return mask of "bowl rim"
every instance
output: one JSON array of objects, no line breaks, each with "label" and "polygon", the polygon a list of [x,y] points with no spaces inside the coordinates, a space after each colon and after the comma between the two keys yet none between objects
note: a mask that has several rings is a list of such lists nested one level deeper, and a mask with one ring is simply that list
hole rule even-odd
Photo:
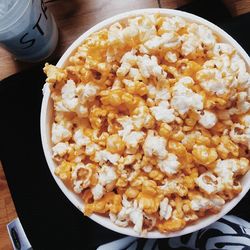
[{"label": "bowl rim", "polygon": [[[216,25],[205,19],[196,15],[179,10],[158,8],[148,8],[146,9],[140,9],[129,11],[116,15],[98,23],[78,37],[68,48],[61,57],[56,65],[58,67],[63,67],[70,56],[81,43],[91,34],[111,25],[116,22],[125,19],[145,14],[155,14],[157,13],[168,16],[179,16],[190,22],[202,24],[210,28],[214,32],[233,46],[241,57],[243,58],[249,70],[250,64],[250,59],[248,55],[235,39],[234,39],[223,30]],[[250,180],[248,183],[243,185],[241,193],[233,199],[225,204],[220,212],[216,214],[207,216],[198,220],[198,223],[190,224],[183,229],[178,231],[164,234],[157,231],[148,232],[146,235],[141,235],[137,233],[130,227],[119,227],[111,222],[109,218],[95,214],[88,216],[92,220],[101,225],[118,233],[135,237],[152,238],[168,238],[180,236],[194,232],[210,225],[222,217],[235,207],[250,189]],[[82,212],[84,205],[76,196],[78,196],[67,188],[60,178],[55,175],[54,172],[55,163],[52,158],[51,150],[48,136],[48,125],[47,121],[48,117],[48,113],[47,113],[50,100],[50,90],[48,84],[45,84],[43,88],[43,97],[40,118],[40,129],[43,151],[50,171],[55,181],[61,190],[74,206],[78,208]],[[250,179],[250,170],[243,178]]]}]

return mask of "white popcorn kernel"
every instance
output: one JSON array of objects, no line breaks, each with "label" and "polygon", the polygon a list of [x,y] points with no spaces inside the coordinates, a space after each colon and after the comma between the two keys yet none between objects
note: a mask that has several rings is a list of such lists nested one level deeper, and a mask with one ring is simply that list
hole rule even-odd
[{"label": "white popcorn kernel", "polygon": [[190,77],[189,76],[185,76],[185,77],[180,78],[176,84],[176,85],[180,85],[180,84],[185,86],[186,87],[190,87],[194,85],[194,80]]},{"label": "white popcorn kernel", "polygon": [[55,145],[52,149],[53,153],[53,157],[59,156],[61,157],[65,155],[69,151],[70,147],[68,142],[59,142],[59,143]]},{"label": "white popcorn kernel", "polygon": [[88,101],[93,101],[98,92],[99,88],[99,87],[90,83],[86,83],[88,84],[79,84],[76,89],[76,92],[79,97],[79,101],[81,104],[85,104]]},{"label": "white popcorn kernel", "polygon": [[121,211],[116,215],[117,214],[110,213],[109,215],[112,222],[117,225],[121,227],[127,227],[129,222],[129,216],[128,216],[131,210],[131,208],[122,207]]},{"label": "white popcorn kernel", "polygon": [[156,88],[154,85],[150,84],[148,85],[147,86],[148,92],[148,96],[156,101],[156,102],[161,101],[161,100],[166,101],[170,99],[170,94],[168,89],[167,88],[157,89]]},{"label": "white popcorn kernel", "polygon": [[182,35],[181,39],[183,43],[182,44],[181,49],[181,53],[183,56],[187,56],[191,54],[195,53],[200,50],[202,50],[201,44],[199,40],[193,33],[190,33]]},{"label": "white popcorn kernel", "polygon": [[204,127],[208,129],[212,128],[216,124],[218,120],[216,116],[213,112],[205,110],[204,110],[203,114],[200,114],[200,116],[199,123]]},{"label": "white popcorn kernel", "polygon": [[249,147],[247,148],[250,148],[250,129],[246,127],[245,126],[238,123],[234,124],[233,125],[229,133],[230,137],[234,143],[239,143],[243,144]]},{"label": "white popcorn kernel", "polygon": [[118,133],[121,137],[125,138],[133,129],[134,128],[132,119],[130,117],[126,116],[124,117],[118,118],[117,121],[119,123],[122,125],[123,129],[118,131]]},{"label": "white popcorn kernel", "polygon": [[141,77],[140,71],[136,68],[130,68],[129,74],[129,78],[130,77],[133,79],[140,79]]},{"label": "white popcorn kernel", "polygon": [[137,150],[139,146],[139,143],[142,142],[145,135],[145,133],[143,132],[134,131],[129,134],[123,139],[126,144],[128,151],[128,153],[135,153]]},{"label": "white popcorn kernel", "polygon": [[61,112],[69,112],[70,110],[66,108],[63,104],[63,101],[61,100],[59,101],[54,101],[54,107],[56,111]]},{"label": "white popcorn kernel", "polygon": [[149,112],[149,110],[147,106],[138,106],[134,111],[134,115],[132,117],[133,124],[135,129],[139,130],[143,128],[143,127],[147,128],[151,125],[152,121],[153,118]]},{"label": "white popcorn kernel", "polygon": [[229,44],[223,43],[216,43],[214,46],[213,51],[214,55],[219,56],[223,54],[232,55],[230,54],[234,53],[235,49]]},{"label": "white popcorn kernel", "polygon": [[89,156],[92,155],[96,154],[94,153],[97,152],[99,149],[100,151],[100,146],[98,144],[94,143],[88,143],[86,146],[85,150],[85,154]]},{"label": "white popcorn kernel", "polygon": [[216,37],[213,35],[212,30],[203,25],[199,25],[195,23],[192,23],[192,24],[188,26],[188,32],[195,34],[197,36],[197,40],[199,40],[202,45],[206,47],[208,50],[208,48],[212,48],[216,42]]},{"label": "white popcorn kernel", "polygon": [[114,168],[106,165],[104,165],[101,169],[99,173],[98,172],[99,177],[98,180],[99,178],[99,183],[103,186],[104,186],[112,182],[117,179],[117,176],[115,170],[114,172]]},{"label": "white popcorn kernel", "polygon": [[233,186],[233,177],[235,172],[239,171],[240,167],[239,163],[237,159],[228,159],[226,160],[219,160],[216,165],[214,169],[214,173],[215,173],[220,177],[221,177],[222,184],[223,184],[225,188],[228,188]]},{"label": "white popcorn kernel", "polygon": [[96,151],[95,157],[95,161],[100,163],[101,164],[107,161],[112,162],[110,163],[114,164],[118,162],[120,158],[119,154],[113,154],[110,152],[106,150],[101,150],[97,152]]},{"label": "white popcorn kernel", "polygon": [[153,167],[152,165],[147,165],[142,168],[144,172],[149,173],[152,171]]},{"label": "white popcorn kernel", "polygon": [[162,44],[162,40],[160,36],[156,36],[151,39],[145,42],[144,45],[148,50],[152,50],[159,49],[159,48]]},{"label": "white popcorn kernel", "polygon": [[211,208],[211,204],[210,200],[209,200],[206,198],[199,195],[198,195],[193,199],[191,201],[191,206],[192,210],[197,211],[203,210],[207,210]]},{"label": "white popcorn kernel", "polygon": [[163,100],[166,101],[170,99],[170,94],[168,90],[163,88],[164,89],[157,90],[155,94],[155,101]]},{"label": "white popcorn kernel", "polygon": [[168,31],[174,31],[176,32],[182,28],[186,26],[186,23],[184,19],[180,17],[176,16],[174,17],[169,17],[165,19],[165,20],[162,24],[162,29],[167,32]]},{"label": "white popcorn kernel", "polygon": [[85,136],[83,133],[82,129],[77,129],[74,134],[73,137],[73,139],[78,147],[85,146],[89,143],[91,142],[89,137]]},{"label": "white popcorn kernel", "polygon": [[177,194],[182,197],[188,194],[188,189],[183,185],[179,179],[173,179],[167,180],[166,178],[164,185],[160,186],[160,188],[164,193],[165,194],[170,194],[174,193]]},{"label": "white popcorn kernel", "polygon": [[172,213],[172,208],[170,204],[169,205],[169,201],[168,198],[164,198],[160,203],[160,210],[159,215],[160,213],[160,218],[163,219],[167,220],[171,217]]},{"label": "white popcorn kernel", "polygon": [[195,195],[195,196],[191,201],[191,206],[192,210],[197,211],[204,211],[212,209],[220,210],[225,203],[224,199],[217,195],[211,195],[210,194],[209,199],[201,196],[202,195]]},{"label": "white popcorn kernel", "polygon": [[[76,193],[80,193],[86,188],[90,185],[90,178],[92,174],[92,170],[89,164],[85,165],[82,163],[78,163],[75,168],[72,172],[71,175],[73,182],[73,188]],[[86,174],[84,178],[84,180],[83,181],[82,176],[80,180],[78,178],[78,172],[83,169]]]},{"label": "white popcorn kernel", "polygon": [[179,36],[175,33],[173,32],[169,32],[171,33],[166,33],[162,35],[161,40],[162,38],[162,47],[166,49],[176,49],[181,44],[181,40]]},{"label": "white popcorn kernel", "polygon": [[85,106],[81,104],[78,104],[76,107],[75,112],[77,113],[78,117],[83,118],[89,117],[88,116],[88,108]]},{"label": "white popcorn kernel", "polygon": [[218,195],[214,195],[214,197],[213,195],[210,201],[212,202],[212,206],[216,208],[221,209],[224,204],[225,204],[225,200]]},{"label": "white popcorn kernel", "polygon": [[121,65],[118,69],[116,73],[118,74],[116,75],[124,76],[129,72],[131,67],[135,66],[137,61],[137,56],[135,55],[136,51],[137,50],[132,50],[124,54],[120,62],[121,62]]},{"label": "white popcorn kernel", "polygon": [[169,176],[171,176],[177,173],[179,169],[180,165],[180,164],[176,155],[171,153],[169,153],[166,159],[158,161],[158,166],[162,172],[166,173]]},{"label": "white popcorn kernel", "polygon": [[238,54],[234,54],[231,59],[231,68],[236,74],[235,78],[238,83],[238,86],[242,89],[249,89],[250,83],[250,75],[246,70],[246,65],[244,61],[240,58]]},{"label": "white popcorn kernel", "polygon": [[167,155],[166,145],[166,141],[165,138],[158,136],[154,136],[154,131],[150,130],[149,132],[148,130],[148,134],[145,141],[143,145],[144,154],[149,157],[156,156],[160,159],[164,159]]},{"label": "white popcorn kernel", "polygon": [[229,88],[228,83],[225,79],[222,78],[222,73],[217,69],[210,69],[206,68],[197,72],[196,77],[200,82],[201,87],[207,91],[214,94],[218,95],[218,96],[227,94],[229,92]]},{"label": "white popcorn kernel", "polygon": [[244,115],[241,119],[242,124],[247,127],[250,127],[250,114],[245,114],[247,115]]},{"label": "white popcorn kernel", "polygon": [[72,80],[68,80],[64,86],[63,86],[61,90],[62,98],[63,105],[68,109],[72,111],[74,111],[78,103],[78,98],[76,96],[76,86],[74,81]]},{"label": "white popcorn kernel", "polygon": [[179,36],[175,35],[177,34],[173,32],[168,32],[170,33],[166,33],[161,36],[156,36],[151,39],[146,41],[144,44],[145,47],[150,51],[154,51],[161,48],[161,47],[164,48],[173,49],[179,46],[181,41],[180,40]]},{"label": "white popcorn kernel", "polygon": [[62,141],[66,141],[70,139],[72,135],[71,131],[65,127],[61,124],[53,123],[52,128],[52,141],[55,145],[56,144]]},{"label": "white popcorn kernel", "polygon": [[184,220],[187,222],[192,222],[198,219],[199,217],[194,213],[192,214],[188,214],[184,215]]},{"label": "white popcorn kernel", "polygon": [[183,115],[189,111],[191,109],[198,110],[202,110],[203,108],[203,99],[201,95],[197,94],[190,89],[185,86],[182,83],[178,82],[174,85],[173,90],[173,97],[171,101],[171,106],[178,111],[179,114]]},{"label": "white popcorn kernel", "polygon": [[213,194],[217,192],[221,191],[221,183],[222,185],[221,178],[219,177],[217,177],[210,172],[206,172],[202,174],[197,178],[196,177],[195,182],[205,193],[209,194]]},{"label": "white popcorn kernel", "polygon": [[138,59],[137,64],[139,69],[142,76],[146,78],[149,78],[151,75],[156,77],[159,79],[166,78],[167,74],[158,63],[157,60],[158,59],[154,56],[151,56],[151,59],[148,55],[144,55],[142,56],[138,56],[137,59]]},{"label": "white popcorn kernel", "polygon": [[140,44],[139,47],[139,52],[142,54],[149,54],[149,50],[142,44]]},{"label": "white popcorn kernel", "polygon": [[102,198],[104,194],[104,189],[102,185],[98,183],[97,185],[92,188],[91,187],[91,191],[93,195],[94,200],[98,200]]},{"label": "white popcorn kernel", "polygon": [[166,123],[170,123],[174,121],[175,120],[174,109],[169,109],[169,105],[168,101],[161,101],[158,106],[152,107],[151,106],[150,110],[157,121],[161,121]]},{"label": "white popcorn kernel", "polygon": [[108,31],[108,38],[109,42],[113,43],[114,42],[121,42],[125,41],[123,39],[122,27],[120,23],[115,23],[111,25]]},{"label": "white popcorn kernel", "polygon": [[133,229],[134,229],[135,232],[140,233],[142,232],[143,220],[143,213],[140,209],[136,208],[134,208],[129,215],[129,217],[131,221],[134,225]]},{"label": "white popcorn kernel", "polygon": [[164,59],[171,63],[175,63],[177,60],[178,59],[176,53],[174,53],[170,51],[166,52]]}]

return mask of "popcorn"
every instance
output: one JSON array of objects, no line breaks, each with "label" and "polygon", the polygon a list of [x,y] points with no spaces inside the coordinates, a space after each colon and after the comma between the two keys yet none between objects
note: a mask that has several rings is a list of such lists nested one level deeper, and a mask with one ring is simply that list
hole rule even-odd
[{"label": "popcorn", "polygon": [[158,165],[161,171],[167,174],[167,176],[172,176],[178,172],[180,166],[180,162],[178,160],[177,156],[175,154],[169,153],[166,159],[162,160],[159,160]]},{"label": "popcorn", "polygon": [[184,181],[177,179],[168,180],[165,180],[165,184],[159,187],[163,191],[164,195],[168,195],[175,194],[180,195],[178,196],[182,197],[186,195],[187,195],[188,191],[187,187],[184,186],[182,182]]},{"label": "popcorn", "polygon": [[237,79],[238,84],[241,89],[249,89],[250,81],[250,74],[247,72],[245,62],[240,58],[238,54],[234,54],[231,59],[231,68],[236,74],[235,78]]},{"label": "popcorn", "polygon": [[52,141],[55,145],[56,144],[62,141],[67,141],[71,138],[72,134],[72,132],[61,124],[53,123],[52,128]]},{"label": "popcorn", "polygon": [[118,74],[116,75],[125,76],[130,70],[130,68],[134,66],[135,64],[136,66],[137,60],[138,60],[136,54],[135,56],[136,50],[131,50],[133,51],[130,51],[124,54],[121,60],[122,65],[121,63],[120,69],[119,67],[116,73]]},{"label": "popcorn", "polygon": [[144,154],[149,157],[155,156],[159,158],[160,159],[164,159],[167,155],[166,145],[166,141],[165,138],[158,136],[154,136],[154,132],[151,130],[149,130],[147,136],[143,145]]},{"label": "popcorn", "polygon": [[173,122],[175,119],[174,111],[173,109],[169,109],[169,103],[166,101],[161,101],[158,106],[157,106],[150,108],[150,110],[157,121],[160,121],[168,123]]},{"label": "popcorn", "polygon": [[[85,164],[80,163],[78,164],[77,164],[71,175],[72,176],[73,184],[73,188],[76,193],[80,193],[86,188],[90,185],[90,178],[92,174],[91,164],[83,165]],[[80,176],[82,177],[80,179],[78,179],[79,172],[81,172],[81,169],[84,173]],[[84,179],[82,178],[83,175]]]},{"label": "popcorn", "polygon": [[82,131],[82,129],[79,129],[75,131],[73,137],[73,139],[78,147],[85,146],[91,142],[89,137],[85,136]]},{"label": "popcorn", "polygon": [[220,177],[221,177],[222,183],[223,184],[225,189],[229,189],[232,188],[233,184],[233,176],[236,175],[238,174],[236,173],[240,173],[240,175],[245,173],[249,167],[249,161],[242,158],[241,160],[235,159],[220,160],[218,161],[214,170],[215,173]]},{"label": "popcorn", "polygon": [[217,122],[218,120],[215,114],[212,112],[205,110],[204,109],[203,114],[200,115],[199,123],[204,127],[208,129],[212,128]]},{"label": "popcorn", "polygon": [[161,101],[166,101],[170,99],[170,94],[168,90],[169,89],[164,88],[160,89],[157,89],[154,85],[150,84],[147,86],[148,92],[148,96],[156,101],[156,102]]},{"label": "popcorn", "polygon": [[72,148],[70,147],[68,142],[59,142],[59,143],[55,145],[52,149],[53,153],[53,157],[59,156],[62,157]]},{"label": "popcorn", "polygon": [[120,157],[119,154],[113,154],[106,150],[101,150],[97,152],[96,151],[95,157],[95,161],[98,162],[100,163],[98,164],[102,164],[107,161],[111,162],[113,164],[117,163]]},{"label": "popcorn", "polygon": [[91,83],[87,83],[86,85],[82,84],[79,84],[76,89],[76,92],[79,97],[79,101],[81,104],[85,104],[88,100],[89,102],[94,100],[97,93],[99,89],[99,87],[92,84]]},{"label": "popcorn", "polygon": [[229,55],[233,54],[235,50],[231,45],[224,43],[216,43],[214,46],[213,50],[213,54],[216,56],[220,56],[221,54],[225,54]]},{"label": "popcorn", "polygon": [[118,215],[111,213],[109,215],[112,222],[117,225],[121,227],[125,227],[128,226],[129,220],[128,213],[129,209],[126,209],[124,206],[119,213],[118,214]]},{"label": "popcorn", "polygon": [[244,115],[241,119],[242,124],[246,127],[250,127],[250,114],[245,114],[247,115]]},{"label": "popcorn", "polygon": [[165,198],[161,201],[160,206],[160,210],[159,215],[160,213],[160,218],[163,219],[168,220],[171,216],[172,212],[172,208],[170,204],[169,206],[169,202],[168,198]]},{"label": "popcorn", "polygon": [[154,51],[162,48],[165,49],[174,49],[179,46],[181,42],[179,37],[173,32],[168,32],[170,33],[166,33],[161,36],[156,36],[151,39],[152,40],[147,40],[144,44],[145,48],[146,46],[147,51]]},{"label": "popcorn", "polygon": [[159,79],[165,78],[167,75],[167,74],[158,64],[157,59],[155,56],[151,56],[151,59],[148,55],[144,55],[142,56],[138,56],[137,59],[138,59],[137,64],[139,69],[142,76],[146,78],[149,78],[151,75],[156,77]]},{"label": "popcorn", "polygon": [[72,80],[68,80],[66,84],[62,87],[62,102],[64,106],[68,109],[72,111],[74,111],[78,103],[78,98],[74,96],[76,96],[76,86],[74,81]]},{"label": "popcorn", "polygon": [[194,34],[190,33],[188,34],[184,34],[181,38],[182,42],[181,53],[183,56],[188,56],[188,55],[196,53],[202,50],[201,44],[199,40],[197,40],[197,38]]},{"label": "popcorn", "polygon": [[244,144],[244,145],[248,146],[249,149],[250,147],[250,128],[246,127],[243,125],[236,123],[235,125],[234,123],[229,134],[233,142],[238,143]]},{"label": "popcorn", "polygon": [[133,129],[134,128],[132,119],[129,117],[123,116],[125,117],[118,118],[117,121],[118,122],[122,125],[123,129],[118,131],[118,134],[124,138],[130,133]]},{"label": "popcorn", "polygon": [[104,186],[112,182],[117,179],[117,176],[114,170],[115,169],[107,165],[104,165],[100,170],[99,174],[98,172],[99,177],[98,180],[99,178],[99,183],[103,186]]},{"label": "popcorn", "polygon": [[195,180],[196,183],[205,193],[210,194],[212,194],[221,191],[221,184],[222,182],[220,177],[217,177],[210,172],[206,172],[202,174]]},{"label": "popcorn", "polygon": [[134,225],[133,229],[134,229],[135,232],[141,233],[142,229],[143,221],[143,214],[141,209],[139,207],[138,209],[135,202],[134,205],[134,206],[132,211],[130,212],[129,217],[131,221]]},{"label": "popcorn", "polygon": [[99,149],[100,151],[100,146],[98,144],[94,143],[90,142],[92,143],[87,144],[85,150],[85,154],[89,156],[94,155],[96,151],[97,152]]},{"label": "popcorn", "polygon": [[201,196],[198,196],[192,200],[191,203],[191,208],[195,211],[203,210],[207,210],[211,208],[211,203],[208,199]]},{"label": "popcorn", "polygon": [[127,148],[127,153],[135,153],[137,150],[139,146],[139,143],[142,142],[143,139],[145,135],[145,134],[146,133],[142,132],[133,131],[125,137],[124,140],[126,144]]},{"label": "popcorn", "polygon": [[198,71],[196,75],[196,77],[200,82],[200,84],[206,91],[216,95],[221,96],[227,94],[229,91],[228,85],[226,81],[222,78],[221,73],[216,69],[203,69],[199,71]]},{"label": "popcorn", "polygon": [[165,55],[164,59],[171,63],[175,63],[177,61],[177,57],[176,53],[170,52],[172,51],[167,51]]},{"label": "popcorn", "polygon": [[188,32],[195,34],[202,44],[204,46],[207,48],[211,48],[214,46],[216,46],[216,37],[215,37],[210,29],[203,25],[199,25],[195,23],[193,23],[189,26],[188,27]]},{"label": "popcorn", "polygon": [[163,32],[173,31],[177,32],[178,31],[182,28],[184,28],[186,26],[186,22],[183,18],[176,16],[175,16],[171,18],[166,18],[162,24],[161,28]]},{"label": "popcorn", "polygon": [[52,156],[56,163],[55,174],[78,194],[84,203],[84,214],[89,216],[94,213],[109,215],[111,221],[118,226],[125,227],[132,226],[134,231],[143,236],[147,231],[158,230],[163,233],[178,231],[202,217],[214,213],[218,213],[227,201],[233,198],[242,191],[241,177],[249,171],[250,127],[250,76],[247,65],[231,45],[223,42],[206,26],[186,20],[177,16],[164,16],[160,14],[145,14],[123,20],[90,35],[69,58],[67,65],[61,68],[46,64],[43,71],[47,74],[46,85],[49,85],[53,102],[53,122],[51,130]]},{"label": "popcorn", "polygon": [[98,200],[102,198],[104,194],[104,189],[102,185],[98,183],[98,184],[91,189],[91,191],[93,195],[94,200]]},{"label": "popcorn", "polygon": [[179,112],[179,114],[183,115],[189,111],[191,109],[198,110],[202,110],[203,108],[203,99],[201,95],[195,93],[190,89],[185,86],[182,82],[178,82],[174,85],[173,90],[173,97],[171,101],[171,106]]}]

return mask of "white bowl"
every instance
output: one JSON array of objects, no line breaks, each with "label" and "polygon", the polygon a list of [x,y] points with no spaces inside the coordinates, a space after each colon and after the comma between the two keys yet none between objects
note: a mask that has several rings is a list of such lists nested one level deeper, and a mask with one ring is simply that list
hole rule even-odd
[{"label": "white bowl", "polygon": [[[56,66],[61,67],[65,66],[69,57],[82,42],[91,34],[111,25],[112,23],[138,15],[147,14],[159,13],[163,15],[174,16],[179,16],[190,22],[193,22],[205,25],[211,29],[216,34],[220,37],[222,41],[231,44],[245,61],[248,69],[250,68],[250,59],[247,54],[239,44],[228,34],[217,26],[206,20],[198,16],[181,11],[168,9],[141,9],[120,14],[105,20],[99,23],[84,33],[76,40],[72,44],[66,51],[58,62]],[[54,172],[56,165],[52,158],[51,141],[51,131],[53,105],[50,96],[50,89],[45,85],[43,90],[44,94],[41,110],[41,118],[40,122],[41,130],[42,144],[45,156],[51,173],[59,187],[66,196],[78,209],[82,211],[84,205],[81,199],[74,193],[65,186],[61,179],[56,176]],[[163,238],[174,237],[194,232],[205,227],[218,220],[236,206],[248,191],[250,187],[250,171],[242,178],[241,182],[243,188],[241,193],[231,201],[227,202],[219,213],[202,218],[195,223],[187,226],[182,230],[166,234],[161,233],[157,231],[148,232],[148,234],[143,237],[152,238]],[[142,237],[135,232],[132,228],[125,228],[119,227],[111,222],[110,218],[95,214],[91,214],[90,218],[96,222],[107,228],[122,234],[138,237]]]}]

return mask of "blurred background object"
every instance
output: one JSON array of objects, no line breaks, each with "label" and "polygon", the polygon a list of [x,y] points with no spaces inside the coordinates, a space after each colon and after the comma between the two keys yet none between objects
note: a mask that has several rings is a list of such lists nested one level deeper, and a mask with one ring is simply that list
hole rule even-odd
[{"label": "blurred background object", "polygon": [[30,0],[12,0],[8,1],[4,0],[0,0],[0,45],[11,53],[16,58],[19,60],[29,62],[39,62],[49,57],[56,48],[58,40],[58,30],[53,16],[42,0],[38,0],[34,1]]}]

